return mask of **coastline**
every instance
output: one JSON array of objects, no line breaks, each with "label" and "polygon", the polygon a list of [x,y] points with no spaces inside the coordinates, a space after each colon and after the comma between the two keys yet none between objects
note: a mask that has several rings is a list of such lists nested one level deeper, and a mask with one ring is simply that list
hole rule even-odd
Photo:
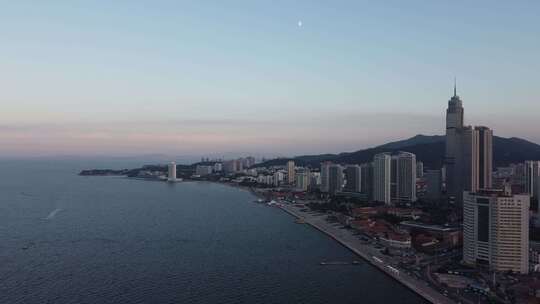
[{"label": "coastline", "polygon": [[295,218],[301,219],[307,224],[330,237],[387,275],[419,295],[431,303],[438,304],[453,304],[457,303],[427,285],[423,282],[403,272],[395,272],[396,268],[392,266],[390,261],[378,251],[361,243],[360,240],[346,230],[337,228],[326,221],[323,216],[318,216],[298,211],[300,208],[290,205],[284,204],[279,208]]},{"label": "coastline", "polygon": [[[413,277],[398,269],[396,265],[392,265],[392,261],[386,256],[382,254],[376,249],[361,243],[361,241],[347,230],[338,228],[325,220],[325,216],[321,214],[315,215],[311,213],[300,211],[301,207],[297,207],[290,204],[279,204],[277,207],[292,216],[303,221],[303,223],[307,224],[331,238],[382,272],[429,302],[435,304],[456,304],[456,302],[432,288],[424,282]],[[267,198],[262,193],[251,187],[239,185],[235,183],[222,182],[218,181],[205,181],[231,187],[239,190],[248,192],[257,199],[263,199]],[[125,178],[139,180],[162,181],[154,179],[131,177],[125,176]],[[188,182],[192,180],[184,180],[184,182]]]}]

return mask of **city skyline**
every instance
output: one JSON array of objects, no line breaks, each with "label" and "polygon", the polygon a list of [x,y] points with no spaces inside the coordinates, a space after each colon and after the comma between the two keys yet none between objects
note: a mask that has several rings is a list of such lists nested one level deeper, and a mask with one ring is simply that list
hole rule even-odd
[{"label": "city skyline", "polygon": [[429,3],[419,2],[390,5],[344,1],[337,5],[309,2],[269,4],[234,2],[227,6],[200,2],[191,4],[126,2],[81,4],[60,1],[55,3],[26,2],[7,3],[1,11],[3,47],[0,51],[0,65],[4,72],[0,79],[4,84],[0,99],[4,106],[0,118],[0,156],[83,155],[134,155],[158,153],[173,155],[201,155],[208,151],[281,155],[354,151],[421,134],[443,134],[445,128],[441,123],[454,76],[458,78],[458,93],[467,105],[466,122],[490,126],[498,136],[514,136],[540,143],[540,135],[536,134],[539,90],[534,72],[540,64],[536,53],[540,52],[535,23],[538,3]]},{"label": "city skyline", "polygon": [[540,68],[540,1],[368,1],[364,0],[186,1],[167,0],[55,1],[20,0],[3,3],[0,13],[0,103],[0,222],[3,226],[0,303],[131,303],[360,303],[507,304],[540,303],[540,89],[537,72]]}]

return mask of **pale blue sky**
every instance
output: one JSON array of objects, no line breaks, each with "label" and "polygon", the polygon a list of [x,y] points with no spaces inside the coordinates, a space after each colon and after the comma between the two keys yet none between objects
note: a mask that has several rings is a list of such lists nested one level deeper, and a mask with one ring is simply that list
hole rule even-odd
[{"label": "pale blue sky", "polygon": [[0,103],[0,155],[19,154],[37,155],[50,154],[116,155],[140,153],[194,154],[235,152],[242,153],[292,154],[334,152],[355,150],[417,134],[443,134],[443,117],[454,76],[458,77],[458,92],[464,100],[467,124],[491,126],[499,136],[518,136],[540,143],[540,98],[540,1],[175,1],[73,1],[0,1]]}]

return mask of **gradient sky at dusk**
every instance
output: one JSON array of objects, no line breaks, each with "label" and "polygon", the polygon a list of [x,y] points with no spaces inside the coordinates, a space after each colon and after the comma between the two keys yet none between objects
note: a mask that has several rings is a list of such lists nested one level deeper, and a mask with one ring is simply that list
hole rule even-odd
[{"label": "gradient sky at dusk", "polygon": [[22,1],[1,1],[0,17],[0,155],[132,155],[154,153],[177,155],[190,154],[251,153],[278,155],[351,151],[419,134],[444,134],[444,111],[456,76],[458,83],[458,93],[464,101],[466,124],[489,125],[498,136],[516,136],[540,143],[540,1],[174,1]]}]

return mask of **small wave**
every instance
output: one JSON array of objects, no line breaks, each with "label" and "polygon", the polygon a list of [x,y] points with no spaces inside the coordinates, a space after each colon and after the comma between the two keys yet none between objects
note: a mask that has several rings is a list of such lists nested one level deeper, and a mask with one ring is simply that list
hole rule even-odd
[{"label": "small wave", "polygon": [[49,213],[49,215],[45,218],[43,219],[47,220],[50,220],[54,218],[59,212],[63,210],[64,209],[58,208]]}]

